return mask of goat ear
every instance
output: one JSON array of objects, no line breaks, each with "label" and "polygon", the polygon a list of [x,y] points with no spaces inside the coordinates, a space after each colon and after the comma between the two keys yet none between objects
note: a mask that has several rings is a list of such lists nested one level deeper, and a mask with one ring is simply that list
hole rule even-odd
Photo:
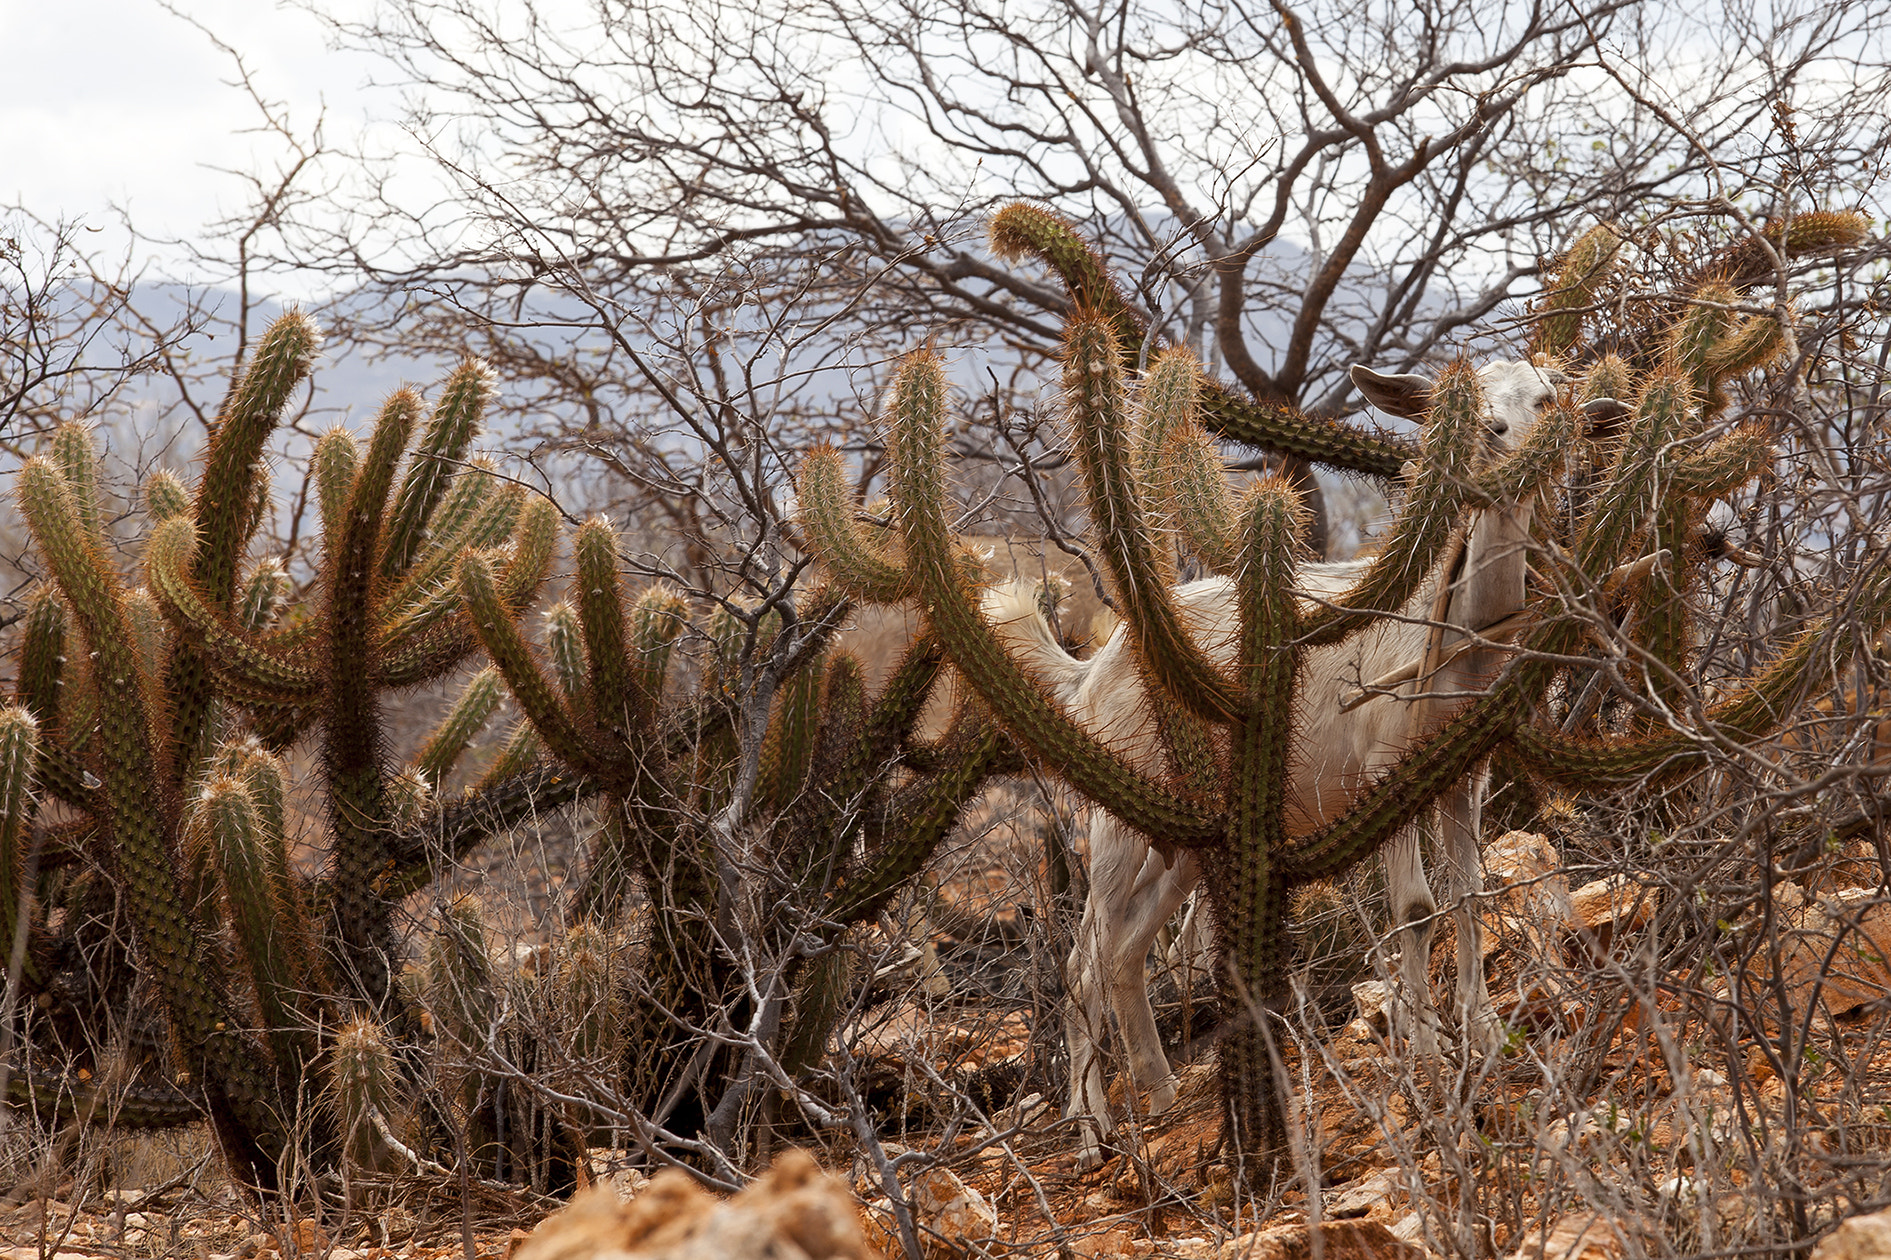
[{"label": "goat ear", "polygon": [[1421,418],[1430,406],[1434,383],[1429,377],[1417,373],[1395,374],[1380,373],[1362,364],[1355,364],[1350,370],[1351,379],[1370,403],[1387,414],[1410,419]]},{"label": "goat ear", "polygon": [[1597,398],[1582,404],[1582,411],[1592,431],[1605,433],[1630,414],[1630,408],[1621,401],[1611,398]]}]

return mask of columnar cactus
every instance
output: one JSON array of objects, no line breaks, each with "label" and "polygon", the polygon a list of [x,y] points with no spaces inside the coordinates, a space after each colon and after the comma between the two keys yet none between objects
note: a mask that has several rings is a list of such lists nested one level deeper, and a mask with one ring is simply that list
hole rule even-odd
[{"label": "columnar cactus", "polygon": [[[1124,347],[1141,342],[1141,330],[1090,252],[1050,215],[1012,206],[993,225],[1000,250],[1037,252],[1063,274],[1076,302],[1065,329],[1064,392],[1093,527],[1162,728],[1165,770],[1146,774],[1062,711],[981,617],[975,585],[948,536],[944,469],[945,373],[937,355],[921,350],[904,362],[890,392],[886,424],[897,543],[871,539],[854,522],[837,456],[817,450],[802,466],[803,522],[832,579],[857,601],[915,601],[944,652],[1014,738],[1053,771],[1157,845],[1194,849],[1210,878],[1230,1010],[1278,1011],[1284,995],[1286,906],[1295,887],[1340,873],[1410,823],[1511,734],[1547,774],[1559,762],[1616,777],[1700,752],[1670,737],[1585,743],[1538,730],[1530,716],[1564,661],[1581,650],[1585,627],[1546,592],[1534,600],[1534,623],[1519,660],[1355,796],[1347,812],[1307,834],[1289,835],[1283,812],[1292,747],[1297,660],[1311,645],[1338,642],[1398,610],[1423,583],[1471,506],[1527,498],[1554,478],[1581,435],[1574,397],[1559,400],[1521,448],[1492,468],[1479,465],[1478,436],[1486,414],[1475,374],[1462,365],[1447,371],[1434,393],[1414,486],[1377,556],[1346,595],[1327,607],[1304,607],[1295,599],[1299,505],[1289,486],[1267,480],[1238,497],[1227,487],[1203,424],[1230,436],[1230,405],[1172,354],[1158,355],[1135,398],[1123,380]],[[1642,379],[1623,437],[1564,550],[1574,569],[1557,580],[1563,591],[1599,588],[1618,564],[1661,542],[1679,557],[1702,504],[1749,481],[1771,457],[1765,442],[1743,430],[1688,455],[1719,376],[1752,368],[1770,343],[1746,324],[1706,329],[1699,320],[1674,332],[1667,365]],[[1179,521],[1182,543],[1237,583],[1237,670],[1225,674],[1200,650],[1169,599],[1171,539],[1162,522]],[[1221,1069],[1235,1140],[1249,1154],[1281,1152],[1285,1124],[1261,1021],[1249,1021],[1225,1043]],[[1334,426],[1323,429],[1319,448],[1302,444],[1291,419],[1263,432],[1257,419],[1252,436],[1267,445],[1368,472],[1416,452]],[[1597,236],[1564,269],[1581,275],[1548,307],[1552,341],[1571,345],[1610,238]],[[1790,651],[1761,687],[1714,712],[1750,730],[1804,661]],[[1654,597],[1641,640],[1676,661],[1686,633]],[[1605,360],[1580,393],[1627,384],[1622,363]],[[1867,624],[1882,624],[1891,577],[1878,578],[1867,595]]]},{"label": "columnar cactus", "polygon": [[[407,772],[386,764],[380,697],[451,673],[479,644],[460,612],[452,575],[464,553],[499,546],[499,597],[509,610],[529,604],[550,565],[556,514],[464,459],[490,392],[488,373],[471,363],[453,375],[424,424],[420,397],[402,390],[387,402],[365,454],[342,432],[319,443],[314,472],[325,517],[318,594],[304,606],[285,609],[286,573],[275,558],[243,563],[268,502],[263,450],[320,342],[312,322],[292,313],[271,327],[225,403],[193,493],[168,473],[153,474],[142,495],[152,527],[142,554],[147,587],[132,588],[109,559],[92,434],[68,425],[17,476],[17,496],[51,580],[33,602],[20,642],[16,709],[0,722],[0,790],[10,766],[34,763],[38,787],[80,812],[83,822],[52,832],[66,846],[99,852],[135,927],[135,949],[159,988],[182,1061],[173,1077],[208,1106],[236,1172],[258,1185],[273,1185],[297,1122],[299,1086],[353,1006],[407,1035],[406,1005],[394,983],[393,906],[430,876],[428,840],[448,837],[457,851],[523,815],[539,776],[491,784],[476,798],[404,814],[399,784],[439,784],[500,699],[495,675],[479,673]],[[290,866],[281,750],[298,739],[320,718],[330,867],[314,882]],[[5,927],[26,937],[25,983],[36,986],[70,949],[35,902],[52,887],[25,887],[17,836],[34,814],[30,795],[1,790]],[[318,1164],[337,1152],[337,1125],[318,1115],[306,1131]],[[132,1117],[153,1124],[184,1122],[191,1113],[157,1099]],[[28,1071],[14,1074],[14,1092],[44,1099],[64,1088]],[[58,932],[84,931],[88,915],[67,913]],[[55,844],[41,868],[68,860]]]}]

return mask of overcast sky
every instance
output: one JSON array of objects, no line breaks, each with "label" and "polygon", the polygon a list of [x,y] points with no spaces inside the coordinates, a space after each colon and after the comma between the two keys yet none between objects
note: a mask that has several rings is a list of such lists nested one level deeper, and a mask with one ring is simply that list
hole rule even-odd
[{"label": "overcast sky", "polygon": [[[105,222],[112,204],[128,207],[145,234],[187,236],[241,201],[241,186],[213,168],[247,166],[259,140],[237,133],[255,119],[242,93],[227,86],[235,67],[204,34],[151,0],[0,0],[0,48],[5,50],[5,73],[0,75],[0,201],[17,201],[43,217],[80,216]],[[344,141],[359,131],[365,116],[366,60],[329,51],[319,24],[304,12],[259,0],[177,0],[176,6],[240,50],[265,95],[288,104],[295,126],[306,126],[326,104],[328,137]]]}]

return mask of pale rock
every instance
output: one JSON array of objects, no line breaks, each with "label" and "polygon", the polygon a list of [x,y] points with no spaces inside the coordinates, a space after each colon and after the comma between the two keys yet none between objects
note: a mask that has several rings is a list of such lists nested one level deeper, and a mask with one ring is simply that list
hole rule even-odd
[{"label": "pale rock", "polygon": [[1648,1238],[1652,1232],[1644,1225],[1636,1221],[1590,1211],[1566,1215],[1553,1222],[1543,1232],[1525,1231],[1521,1245],[1510,1252],[1514,1260],[1620,1260],[1632,1253],[1628,1241]]},{"label": "pale rock", "polygon": [[1520,948],[1528,957],[1547,958],[1555,956],[1562,936],[1572,930],[1577,922],[1566,877],[1560,872],[1561,859],[1544,835],[1512,830],[1484,849],[1483,862],[1488,896],[1481,902],[1478,916],[1484,931],[1484,950],[1487,961],[1504,948]]},{"label": "pale rock", "polygon": [[1390,1024],[1390,1014],[1393,998],[1391,986],[1387,982],[1372,980],[1354,984],[1351,989],[1355,1003],[1360,1013],[1358,1019],[1364,1021],[1369,1032],[1383,1036],[1388,1032]]},{"label": "pale rock", "polygon": [[544,1221],[518,1247],[513,1260],[616,1260],[624,1256],[669,1260],[879,1260],[864,1233],[854,1200],[840,1180],[823,1172],[806,1152],[790,1151],[781,1156],[766,1174],[728,1200],[718,1200],[681,1171],[666,1170],[651,1180],[646,1190],[625,1204],[608,1184],[596,1186]]},{"label": "pale rock", "polygon": [[985,1196],[965,1183],[955,1174],[943,1167],[932,1167],[914,1177],[907,1192],[918,1222],[924,1228],[948,1240],[978,1241],[993,1238],[997,1235],[998,1218],[996,1209]]},{"label": "pale rock", "polygon": [[[1321,1255],[1327,1260],[1429,1260],[1429,1253],[1422,1247],[1401,1239],[1379,1220],[1323,1221],[1318,1228]],[[1296,1223],[1240,1235],[1221,1245],[1215,1253],[1217,1260],[1303,1260],[1314,1253],[1313,1240],[1314,1228],[1305,1223]]]},{"label": "pale rock", "polygon": [[1330,1219],[1337,1220],[1367,1216],[1377,1204],[1402,1201],[1405,1197],[1402,1179],[1397,1169],[1382,1169],[1337,1190],[1325,1206],[1323,1214]]},{"label": "pale rock", "polygon": [[1654,910],[1654,896],[1649,890],[1622,876],[1611,876],[1585,885],[1570,894],[1571,908],[1575,922],[1598,952],[1606,952],[1618,935],[1644,926]]},{"label": "pale rock", "polygon": [[1891,1209],[1865,1215],[1855,1216],[1843,1222],[1811,1252],[1811,1260],[1891,1260]]}]

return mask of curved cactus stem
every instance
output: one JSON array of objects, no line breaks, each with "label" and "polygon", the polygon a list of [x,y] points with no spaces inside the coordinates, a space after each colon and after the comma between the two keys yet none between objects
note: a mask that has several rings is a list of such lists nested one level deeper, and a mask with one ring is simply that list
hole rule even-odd
[{"label": "curved cactus stem", "polygon": [[480,428],[486,408],[494,393],[495,377],[489,366],[470,358],[454,371],[442,389],[431,419],[410,462],[389,521],[381,560],[383,573],[389,577],[404,572],[419,555],[435,510],[459,469],[467,447]]},{"label": "curved cactus stem", "polygon": [[1159,687],[1203,720],[1232,722],[1240,710],[1237,692],[1193,642],[1170,596],[1176,578],[1165,547],[1152,529],[1137,471],[1134,444],[1126,409],[1122,366],[1109,323],[1081,308],[1067,319],[1062,383],[1091,518],[1141,661]]},{"label": "curved cactus stem", "polygon": [[155,525],[177,516],[188,514],[191,509],[191,494],[176,475],[164,469],[157,469],[150,473],[143,484],[142,491],[146,514]]},{"label": "curved cactus stem", "polygon": [[1767,471],[1779,456],[1763,429],[1750,425],[1743,425],[1699,450],[1679,460],[1672,472],[1670,493],[1705,502],[1731,494]]},{"label": "curved cactus stem", "polygon": [[488,668],[475,673],[468,681],[449,711],[433,729],[412,765],[412,770],[434,785],[443,784],[460,758],[485,727],[503,699],[502,678],[496,669]]},{"label": "curved cactus stem", "polygon": [[941,362],[928,351],[908,358],[895,383],[891,437],[895,458],[894,495],[905,537],[908,568],[920,593],[930,626],[956,665],[1012,734],[1075,786],[1135,829],[1177,843],[1197,843],[1219,833],[1219,823],[1139,772],[1058,709],[1035,682],[1009,656],[981,614],[978,600],[954,558],[943,515],[942,431],[945,385]]},{"label": "curved cactus stem", "polygon": [[248,632],[226,612],[216,607],[192,576],[199,544],[192,520],[178,516],[159,526],[146,547],[146,574],[167,612],[196,643],[199,651],[220,679],[244,696],[279,704],[309,703],[322,692],[323,679],[318,667],[305,656],[300,658],[272,651],[259,637]]},{"label": "curved cactus stem", "polygon": [[1539,353],[1560,357],[1571,354],[1580,343],[1583,323],[1613,271],[1623,243],[1621,231],[1612,223],[1600,223],[1583,234],[1562,256],[1553,274],[1546,279],[1542,296],[1536,305],[1532,348]]},{"label": "curved cactus stem", "polygon": [[1723,279],[1738,289],[1747,289],[1774,276],[1773,254],[1777,253],[1789,258],[1830,255],[1861,245],[1869,238],[1870,218],[1859,211],[1817,211],[1767,221],[1756,234],[1767,246],[1749,236],[1725,251],[1705,269],[1706,276]]},{"label": "curved cactus stem", "polygon": [[1593,740],[1537,725],[1523,726],[1516,734],[1516,752],[1533,773],[1552,783],[1587,787],[1666,782],[1705,767],[1724,742],[1758,739],[1779,728],[1820,669],[1848,658],[1874,641],[1891,618],[1891,565],[1880,555],[1844,619],[1816,625],[1794,637],[1760,676],[1738,695],[1708,708],[1698,731],[1666,730],[1635,738]]},{"label": "curved cactus stem", "polygon": [[279,1072],[294,1080],[315,1061],[316,1047],[300,1013],[297,995],[310,991],[300,913],[282,879],[278,855],[284,849],[280,833],[271,835],[268,821],[242,779],[219,775],[203,788],[200,807],[214,845],[235,934],[252,979],[259,1014]]},{"label": "curved cactus stem", "polygon": [[622,767],[599,753],[595,742],[581,731],[554,685],[544,676],[499,594],[489,558],[475,553],[461,561],[460,589],[475,630],[525,715],[530,720],[549,750],[581,773],[609,781],[620,780]]},{"label": "curved cactus stem", "polygon": [[6,983],[11,997],[15,966],[25,968],[19,979],[36,984],[36,970],[23,949],[31,916],[27,855],[21,847],[26,825],[35,811],[31,793],[38,757],[39,725],[28,708],[8,706],[0,710],[0,948],[8,962]]},{"label": "curved cactus stem", "polygon": [[[904,883],[918,874],[957,821],[964,805],[976,795],[988,778],[1016,764],[1016,752],[997,723],[976,715],[962,714],[934,756],[928,759],[933,768],[926,776],[894,793],[884,809],[868,821],[867,858],[841,880],[830,895],[822,919],[839,927],[875,917]],[[828,929],[838,936],[838,927]]]},{"label": "curved cactus stem", "polygon": [[800,525],[834,581],[856,599],[867,604],[897,604],[911,593],[903,564],[892,556],[889,549],[870,537],[853,518],[854,500],[840,453],[825,445],[812,450],[802,461],[797,480]]},{"label": "curved cactus stem", "polygon": [[384,894],[396,902],[421,888],[454,863],[464,859],[483,841],[534,819],[560,811],[600,793],[602,784],[559,765],[538,763],[503,778],[492,778],[458,797],[435,805],[389,837],[391,873],[385,883]]},{"label": "curved cactus stem", "polygon": [[1477,375],[1468,363],[1459,360],[1442,373],[1434,391],[1417,479],[1379,552],[1360,579],[1331,606],[1309,615],[1301,630],[1302,641],[1310,646],[1341,642],[1351,634],[1377,623],[1379,616],[1402,608],[1425,581],[1461,520],[1463,508],[1473,488],[1473,467],[1486,409]]},{"label": "curved cactus stem", "polygon": [[[201,541],[193,554],[191,577],[210,607],[227,612],[232,608],[239,563],[257,519],[257,476],[263,450],[297,385],[307,376],[322,337],[313,320],[293,310],[278,318],[260,339],[243,374],[225,398],[191,507]],[[190,636],[178,636],[165,672],[164,687],[172,712],[168,757],[171,789],[181,793],[209,752],[215,736],[212,714],[213,689],[206,666]]]},{"label": "curved cactus stem", "polygon": [[28,610],[20,643],[20,662],[15,685],[15,701],[32,715],[39,725],[52,728],[58,724],[66,645],[66,619],[64,607],[52,589],[43,588],[36,592]]}]

